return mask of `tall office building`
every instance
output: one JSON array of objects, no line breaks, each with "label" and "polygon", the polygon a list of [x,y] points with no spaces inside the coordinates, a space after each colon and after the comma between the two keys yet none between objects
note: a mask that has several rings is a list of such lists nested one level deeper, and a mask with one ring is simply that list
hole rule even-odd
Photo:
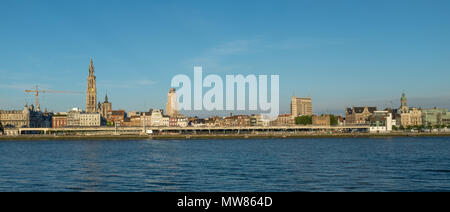
[{"label": "tall office building", "polygon": [[166,105],[166,114],[171,117],[174,117],[178,115],[178,101],[177,97],[176,90],[175,88],[171,88],[169,91],[168,95],[168,99]]},{"label": "tall office building", "polygon": [[97,112],[97,98],[96,93],[97,95],[96,88],[96,80],[92,58],[91,57],[89,68],[89,72],[87,88],[86,103],[86,112],[90,113],[93,112]]},{"label": "tall office building", "polygon": [[294,96],[293,95],[291,102],[291,111],[292,117],[296,117],[306,115],[312,115],[312,101],[310,97],[304,98],[298,98]]}]

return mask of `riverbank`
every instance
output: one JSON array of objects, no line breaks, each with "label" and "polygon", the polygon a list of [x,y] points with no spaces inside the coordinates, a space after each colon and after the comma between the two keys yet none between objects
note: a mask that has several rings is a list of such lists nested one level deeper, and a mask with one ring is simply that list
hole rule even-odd
[{"label": "riverbank", "polygon": [[272,139],[281,138],[285,139],[300,138],[379,138],[402,137],[450,137],[450,133],[392,133],[384,134],[360,133],[330,134],[319,133],[315,134],[262,134],[258,135],[254,134],[232,134],[226,135],[222,134],[214,135],[206,134],[208,135],[179,135],[175,134],[171,135],[154,135],[150,136],[146,135],[112,135],[104,136],[106,135],[98,136],[93,135],[91,136],[65,136],[43,135],[33,135],[11,136],[0,136],[0,141],[17,141],[24,140],[22,141],[33,140],[177,140],[200,139]]}]

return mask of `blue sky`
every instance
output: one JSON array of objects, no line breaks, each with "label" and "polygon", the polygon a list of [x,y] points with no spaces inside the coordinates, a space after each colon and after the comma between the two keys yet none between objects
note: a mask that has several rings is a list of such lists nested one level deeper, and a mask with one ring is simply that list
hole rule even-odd
[{"label": "blue sky", "polygon": [[[143,110],[150,108],[164,108],[171,79],[178,74],[193,75],[193,65],[203,65],[204,74],[276,74],[280,75],[280,100],[281,112],[289,112],[290,96],[312,96],[314,113],[343,113],[346,106],[374,105],[380,108],[390,106],[398,107],[402,91],[406,91],[411,106],[424,107],[450,107],[450,97],[450,1],[429,0],[417,1],[412,0],[334,1],[317,0],[295,1],[232,1],[91,1],[36,1],[2,0],[0,4],[0,109],[20,109],[26,102],[33,103],[35,98],[22,90],[30,89],[37,84],[43,89],[79,91],[85,91],[90,57],[94,57],[99,101],[108,93],[114,109]],[[73,107],[85,108],[85,95],[69,94],[43,94],[40,99],[42,106],[55,111],[66,111]]]}]

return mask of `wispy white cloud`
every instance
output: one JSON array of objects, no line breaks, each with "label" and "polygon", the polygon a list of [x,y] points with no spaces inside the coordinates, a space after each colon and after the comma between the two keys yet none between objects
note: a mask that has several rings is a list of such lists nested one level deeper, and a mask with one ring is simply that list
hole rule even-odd
[{"label": "wispy white cloud", "polygon": [[138,85],[151,85],[156,84],[156,81],[144,79],[142,80],[136,80],[129,83],[134,83]]},{"label": "wispy white cloud", "polygon": [[147,86],[156,84],[157,82],[152,80],[146,79],[139,79],[139,80],[115,81],[110,80],[106,80],[98,81],[97,83],[97,87],[112,88],[134,88],[142,86]]},{"label": "wispy white cloud", "polygon": [[[24,90],[28,89],[30,90],[35,88],[35,85],[28,83],[9,83],[2,81],[0,84],[0,88],[9,89],[20,90]],[[50,89],[50,86],[47,84],[39,84],[39,89]]]},{"label": "wispy white cloud", "polygon": [[194,57],[188,59],[184,62],[186,67],[198,66],[202,66],[206,68],[211,72],[219,72],[230,71],[237,68],[236,65],[224,64],[224,60],[228,57],[242,54],[246,54],[256,47],[260,41],[256,40],[235,40],[221,43],[217,45],[207,49],[200,54]]},{"label": "wispy white cloud", "polygon": [[256,39],[240,40],[236,40],[220,43],[212,47],[208,48],[200,54],[185,61],[185,66],[189,67],[196,66],[202,66],[213,72],[220,72],[245,69],[250,67],[243,67],[241,65],[225,63],[228,57],[274,51],[284,51],[299,50],[321,46],[337,45],[347,42],[343,39],[333,38],[294,38],[281,40],[271,41],[261,38],[254,38]]},{"label": "wispy white cloud", "polygon": [[206,53],[209,55],[220,56],[233,55],[246,52],[249,51],[252,46],[253,45],[258,43],[258,41],[256,40],[236,40],[234,41],[226,42],[212,48],[208,49]]}]

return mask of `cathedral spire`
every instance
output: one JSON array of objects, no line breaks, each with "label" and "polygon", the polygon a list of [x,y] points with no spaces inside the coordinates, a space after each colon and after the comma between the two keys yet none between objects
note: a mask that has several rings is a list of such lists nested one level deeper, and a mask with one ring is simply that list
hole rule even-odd
[{"label": "cathedral spire", "polygon": [[93,63],[92,58],[91,58],[89,66],[89,74],[87,84],[86,106],[86,112],[97,112],[97,96],[96,83],[96,79],[94,71],[94,67]]},{"label": "cathedral spire", "polygon": [[90,59],[89,70],[89,74],[92,75],[95,73],[94,70],[94,66],[92,58]]}]

